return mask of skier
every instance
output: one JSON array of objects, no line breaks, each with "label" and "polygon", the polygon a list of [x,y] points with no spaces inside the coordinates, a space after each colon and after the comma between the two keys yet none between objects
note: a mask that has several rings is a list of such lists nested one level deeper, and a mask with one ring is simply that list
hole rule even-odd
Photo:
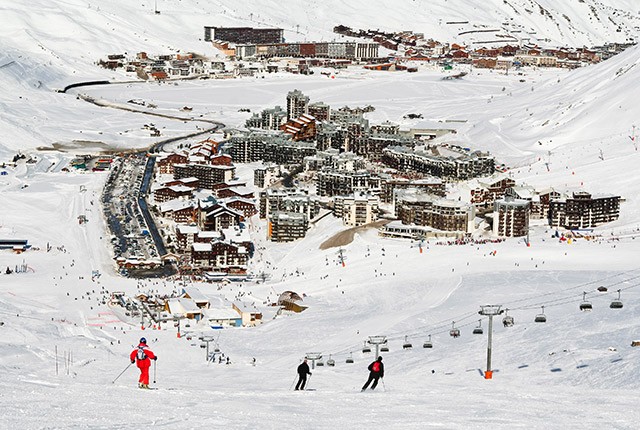
[{"label": "skier", "polygon": [[139,388],[149,389],[149,369],[151,360],[157,360],[157,356],[148,348],[146,339],[142,337],[138,346],[131,352],[130,357],[131,363],[137,362],[137,366],[140,370],[139,384]]},{"label": "skier", "polygon": [[303,362],[298,366],[297,371],[299,378],[295,388],[295,390],[304,390],[305,385],[307,380],[307,375],[312,375],[312,374],[307,363],[307,359],[305,358]]},{"label": "skier", "polygon": [[382,362],[382,356],[379,356],[376,361],[373,362],[367,367],[370,372],[369,377],[364,386],[363,386],[361,391],[365,391],[369,386],[369,384],[373,381],[371,388],[373,390],[375,389],[378,383],[379,379],[384,377],[384,366]]}]

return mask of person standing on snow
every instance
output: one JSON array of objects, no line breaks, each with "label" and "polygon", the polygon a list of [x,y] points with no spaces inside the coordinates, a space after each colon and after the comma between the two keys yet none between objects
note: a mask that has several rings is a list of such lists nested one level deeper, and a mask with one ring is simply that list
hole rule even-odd
[{"label": "person standing on snow", "polygon": [[303,362],[298,366],[297,371],[299,378],[295,388],[295,390],[304,390],[305,385],[307,380],[307,375],[312,375],[312,374],[307,363],[307,359],[305,358]]},{"label": "person standing on snow", "polygon": [[146,339],[142,337],[139,344],[131,353],[130,358],[132,364],[135,362],[140,371],[139,384],[139,388],[149,389],[149,369],[151,360],[157,360],[157,356],[148,348]]},{"label": "person standing on snow", "polygon": [[373,390],[375,389],[378,383],[379,379],[384,377],[384,366],[382,362],[382,356],[379,356],[376,361],[373,362],[367,367],[370,372],[369,377],[364,386],[363,386],[361,391],[365,391],[369,386],[369,384],[373,381],[371,388]]}]

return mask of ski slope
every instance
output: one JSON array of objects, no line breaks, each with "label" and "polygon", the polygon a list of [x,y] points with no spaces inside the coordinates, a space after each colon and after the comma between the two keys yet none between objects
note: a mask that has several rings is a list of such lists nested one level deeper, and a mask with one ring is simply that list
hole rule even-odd
[{"label": "ski slope", "polygon": [[[261,251],[251,263],[253,271],[272,274],[267,284],[196,285],[207,295],[263,302],[288,289],[306,295],[307,312],[271,320],[257,327],[216,331],[216,342],[233,364],[208,364],[199,343],[177,337],[173,325],[150,331],[122,322],[102,300],[112,292],[178,291],[184,283],[174,280],[137,281],[116,275],[98,200],[106,174],[60,171],[83,143],[92,148],[142,148],[154,142],[141,128],[152,120],[168,136],[187,134],[197,125],[98,107],[52,89],[84,79],[123,79],[94,65],[106,53],[181,49],[217,55],[200,40],[203,25],[276,25],[286,27],[286,39],[332,39],[332,25],[395,30],[405,28],[453,41],[459,33],[481,25],[497,26],[507,19],[554,43],[584,45],[636,38],[637,5],[631,0],[601,2],[461,1],[455,9],[447,1],[421,2],[311,2],[306,9],[293,0],[284,15],[274,2],[219,1],[205,4],[194,0],[158,1],[159,16],[150,1],[96,3],[78,0],[55,2],[35,1],[0,5],[0,19],[4,33],[0,45],[0,162],[21,150],[37,157],[36,164],[20,163],[0,178],[0,237],[27,238],[34,248],[20,255],[0,249],[0,427],[117,429],[135,426],[174,428],[431,428],[606,428],[635,429],[639,420],[640,365],[631,342],[640,339],[639,191],[636,170],[639,155],[629,137],[637,118],[639,48],[635,47],[601,64],[573,71],[524,69],[507,74],[475,70],[460,81],[442,81],[443,71],[422,66],[417,74],[376,73],[353,68],[330,78],[280,75],[220,82],[185,82],[178,85],[126,84],[85,89],[80,92],[119,105],[134,97],[157,103],[160,113],[176,114],[183,105],[193,106],[193,112],[237,128],[250,114],[237,112],[243,106],[255,111],[285,102],[286,93],[295,88],[333,106],[374,104],[371,122],[394,121],[406,128],[416,124],[401,117],[417,111],[427,119],[467,119],[455,141],[490,152],[512,167],[513,178],[534,185],[622,194],[621,219],[597,229],[602,239],[559,243],[544,225],[535,225],[528,248],[522,240],[458,246],[429,243],[423,254],[411,242],[379,238],[374,231],[359,233],[345,249],[346,267],[338,263],[338,249],[319,250],[320,244],[343,228],[337,219],[325,218],[302,240],[289,244],[266,244],[265,224],[252,219],[251,234]],[[128,364],[128,353],[143,335],[159,358],[153,391],[136,390],[137,370],[132,367],[112,383]],[[472,335],[481,304],[502,304],[516,320],[511,329],[494,320],[492,381],[481,378],[486,365],[487,320],[482,318],[483,336]],[[359,393],[374,355],[361,353],[362,343],[370,335],[388,335],[390,352],[383,354],[387,376],[375,392]],[[300,358],[312,351],[337,360],[336,367],[313,369],[308,392],[290,392]],[[620,288],[624,308],[616,311],[608,307]],[[579,312],[584,291],[594,311]],[[454,321],[463,334],[455,340],[447,334]],[[25,264],[26,273],[6,275],[4,270]],[[547,324],[533,323],[544,304]],[[469,24],[441,25],[439,21],[469,20]],[[435,348],[421,348],[430,334]],[[401,349],[406,335],[414,348]],[[78,225],[77,216],[86,215],[89,223]],[[464,44],[479,41],[471,32]],[[554,17],[539,12],[539,4]],[[248,179],[249,169],[238,169]]]}]

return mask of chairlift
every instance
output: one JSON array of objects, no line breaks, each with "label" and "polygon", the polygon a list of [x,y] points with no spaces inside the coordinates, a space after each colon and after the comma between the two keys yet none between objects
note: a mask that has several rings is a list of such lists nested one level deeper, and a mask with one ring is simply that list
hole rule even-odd
[{"label": "chairlift", "polygon": [[433,348],[433,345],[431,339],[431,335],[429,335],[428,338],[428,340],[423,343],[423,348]]},{"label": "chairlift", "polygon": [[190,323],[187,322],[185,325],[186,328],[190,328],[191,327]]},{"label": "chairlift", "polygon": [[205,347],[206,349],[206,344],[207,343],[203,342],[200,344],[200,348],[204,349]]},{"label": "chairlift", "polygon": [[331,354],[329,358],[327,361],[327,366],[334,367],[335,365],[335,360],[333,360]]},{"label": "chairlift", "polygon": [[479,324],[478,326],[474,328],[473,333],[474,334],[478,335],[482,335],[483,334],[483,330],[481,326],[481,319],[479,320]]},{"label": "chairlift", "polygon": [[408,336],[405,335],[405,340],[403,345],[403,349],[411,349],[413,344],[408,341]]},{"label": "chairlift", "polygon": [[371,351],[371,349],[369,345],[368,346],[366,340],[362,349],[363,354],[364,353],[370,353]]},{"label": "chairlift", "polygon": [[385,342],[381,345],[380,350],[380,352],[389,352],[389,349],[387,341],[385,339]]},{"label": "chairlift", "polygon": [[514,318],[511,316],[507,315],[508,309],[505,309],[505,315],[502,321],[504,327],[512,327],[514,324]]},{"label": "chairlift", "polygon": [[606,292],[608,291],[607,287],[601,286],[596,289],[600,292]]},{"label": "chairlift", "polygon": [[214,353],[218,354],[219,353],[222,351],[217,347],[214,349]]},{"label": "chairlift", "polygon": [[613,309],[619,309],[623,308],[623,304],[621,300],[620,301],[620,296],[621,290],[619,289],[617,290],[618,294],[618,298],[612,301],[610,305],[610,308]]},{"label": "chairlift", "polygon": [[460,330],[455,327],[455,321],[453,321],[452,324],[452,328],[449,333],[451,337],[456,338],[460,336]]},{"label": "chairlift", "polygon": [[542,313],[535,316],[534,322],[541,323],[546,323],[547,320],[545,315],[544,312],[544,306],[542,306]]},{"label": "chairlift", "polygon": [[346,363],[349,364],[353,364],[354,362],[354,360],[352,356],[352,354],[351,352],[349,356],[346,360]]},{"label": "chairlift", "polygon": [[319,367],[321,366],[324,366],[324,361],[322,359],[318,359],[318,361],[314,364]]},{"label": "chairlift", "polygon": [[592,309],[592,304],[588,301],[586,301],[586,292],[583,292],[583,300],[579,307],[580,310],[583,311],[591,311]]}]

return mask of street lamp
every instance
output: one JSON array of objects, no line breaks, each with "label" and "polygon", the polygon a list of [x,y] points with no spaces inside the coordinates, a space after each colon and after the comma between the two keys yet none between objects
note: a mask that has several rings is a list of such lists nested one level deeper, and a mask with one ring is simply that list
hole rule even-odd
[{"label": "street lamp", "polygon": [[493,320],[493,316],[499,315],[503,313],[504,311],[500,309],[502,305],[484,305],[479,312],[480,315],[487,316],[489,317],[488,339],[487,356],[487,369],[484,375],[485,379],[492,379],[493,371],[491,368],[492,339]]}]

